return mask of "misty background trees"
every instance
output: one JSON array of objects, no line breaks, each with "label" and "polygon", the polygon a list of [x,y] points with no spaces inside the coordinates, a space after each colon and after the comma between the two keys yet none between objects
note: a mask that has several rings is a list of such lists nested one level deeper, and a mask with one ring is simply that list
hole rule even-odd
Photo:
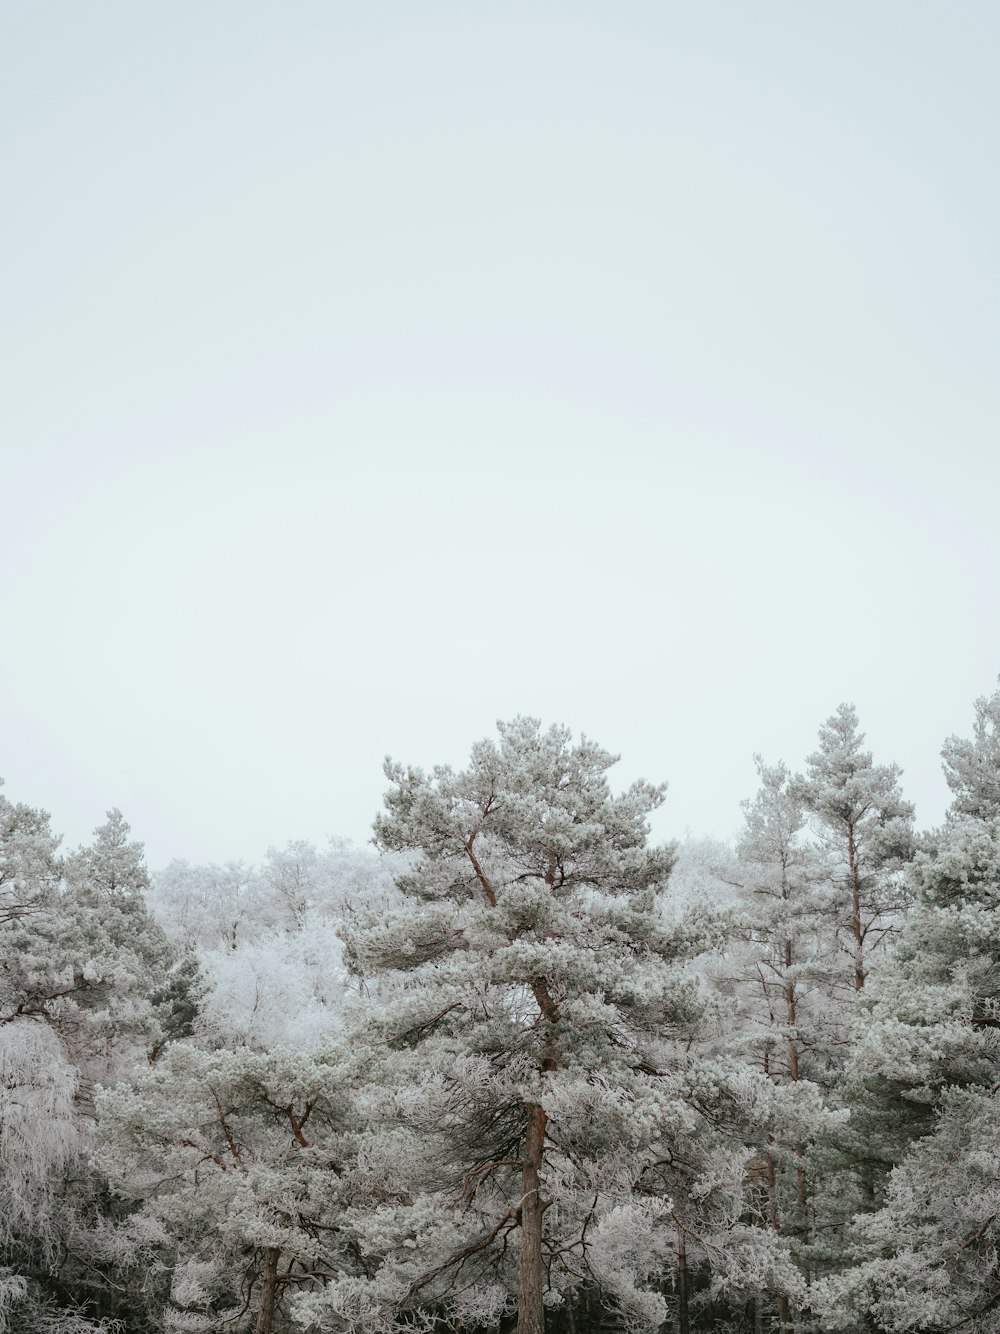
[{"label": "misty background trees", "polygon": [[438,1331],[582,1334],[586,1331],[1000,1331],[997,1091],[1000,1085],[1000,691],[975,703],[971,737],[947,739],[942,754],[954,801],[941,828],[918,832],[896,767],[870,755],[854,708],[842,704],[825,722],[801,772],[758,756],[759,789],[744,802],[745,826],[737,840],[648,847],[647,815],[665,798],[661,785],[612,789],[615,757],[585,737],[522,716],[474,746],[466,769],[386,763],[388,790],[372,848],[293,841],[252,865],[197,866],[178,859],[151,876],[123,813],[113,809],[86,846],[64,853],[46,812],[0,799],[0,1334]]}]

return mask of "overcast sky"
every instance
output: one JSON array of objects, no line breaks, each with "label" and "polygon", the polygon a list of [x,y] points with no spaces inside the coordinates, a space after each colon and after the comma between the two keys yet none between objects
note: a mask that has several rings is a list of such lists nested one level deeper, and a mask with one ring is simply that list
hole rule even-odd
[{"label": "overcast sky", "polygon": [[157,867],[173,857],[251,860],[290,837],[366,839],[384,787],[381,759],[462,763],[472,742],[518,711],[580,729],[623,756],[617,774],[671,783],[655,836],[734,833],[755,783],[753,752],[800,767],[839,701],[855,701],[877,761],[899,763],[922,825],[938,821],[947,802],[938,751],[947,733],[970,733],[973,697],[993,691],[1000,666],[998,154],[1000,6],[994,3],[851,2],[366,3],[7,1],[0,22],[2,228],[0,762],[8,797],[46,806],[72,846],[119,805]]}]

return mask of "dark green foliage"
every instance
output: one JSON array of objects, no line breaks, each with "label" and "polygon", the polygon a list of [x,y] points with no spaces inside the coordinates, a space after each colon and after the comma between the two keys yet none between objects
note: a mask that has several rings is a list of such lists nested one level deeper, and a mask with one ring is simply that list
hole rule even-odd
[{"label": "dark green foliage", "polygon": [[191,1037],[199,1010],[199,1004],[207,985],[202,975],[197,956],[188,952],[171,969],[164,983],[150,994],[150,999],[159,1029],[159,1035],[150,1049],[149,1060],[154,1062],[168,1043]]}]

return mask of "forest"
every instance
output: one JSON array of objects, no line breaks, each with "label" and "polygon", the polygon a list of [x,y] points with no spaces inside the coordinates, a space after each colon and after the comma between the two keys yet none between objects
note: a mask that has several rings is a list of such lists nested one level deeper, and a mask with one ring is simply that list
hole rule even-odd
[{"label": "forest", "polygon": [[87,846],[63,852],[48,813],[0,795],[0,1334],[507,1334],[906,1332],[1000,1332],[1000,1046],[1000,690],[974,702],[969,736],[947,738],[941,751],[952,804],[939,828],[918,830],[896,766],[874,760],[852,705],[829,716],[799,771],[760,756],[739,839],[649,846],[648,818],[666,793],[653,782],[613,788],[614,755],[566,728],[519,716],[473,746],[465,769],[385,762],[387,791],[371,847],[291,841],[253,865],[174,862],[152,875],[123,813],[112,809]]}]

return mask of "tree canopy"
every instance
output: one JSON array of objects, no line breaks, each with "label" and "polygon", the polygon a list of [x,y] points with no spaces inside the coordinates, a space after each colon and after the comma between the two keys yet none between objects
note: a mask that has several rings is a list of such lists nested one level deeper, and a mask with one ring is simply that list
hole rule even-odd
[{"label": "tree canopy", "polygon": [[110,810],[88,845],[63,853],[47,812],[0,797],[0,1334],[410,1334],[633,1334],[844,1330],[851,1334],[1000,1334],[996,1112],[1000,1019],[1000,693],[976,701],[971,738],[948,738],[942,753],[954,803],[940,828],[918,833],[895,766],[874,762],[849,704],[830,715],[802,772],[762,759],[737,840],[649,844],[649,817],[665,799],[664,784],[612,785],[616,756],[569,729],[518,716],[475,745],[464,769],[385,763],[388,788],[371,850],[293,840],[251,865],[196,866],[179,859],[152,875],[121,811]]}]

